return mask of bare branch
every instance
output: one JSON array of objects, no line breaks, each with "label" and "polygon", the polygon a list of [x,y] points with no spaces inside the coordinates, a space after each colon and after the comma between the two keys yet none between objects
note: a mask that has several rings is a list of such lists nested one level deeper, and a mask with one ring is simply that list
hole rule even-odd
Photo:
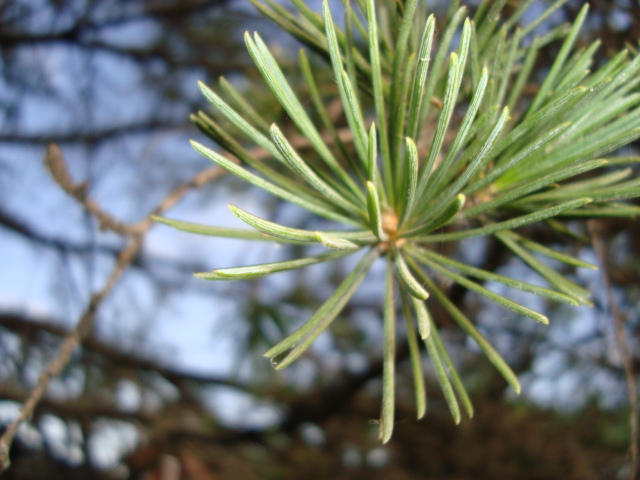
[{"label": "bare branch", "polygon": [[[210,384],[226,386],[243,390],[248,390],[242,385],[223,377],[197,374],[167,367],[151,359],[146,359],[131,353],[122,350],[89,334],[83,342],[83,347],[104,356],[115,366],[133,370],[154,372],[175,384],[187,381],[202,384]],[[70,333],[67,329],[57,324],[54,320],[48,321],[30,319],[17,314],[0,314],[0,326],[19,334],[24,338],[31,338],[40,333],[45,333],[59,337],[67,337]]]},{"label": "bare branch", "polygon": [[[148,217],[134,224],[127,224],[116,219],[102,208],[99,204],[88,196],[86,182],[77,183],[71,178],[61,149],[55,144],[49,144],[45,158],[45,165],[58,185],[67,193],[78,201],[91,214],[98,220],[101,230],[111,230],[122,235],[140,235],[145,233],[153,224],[152,220]],[[187,193],[194,188],[198,188],[227,172],[217,167],[212,167],[198,173],[192,180],[178,187],[164,199],[152,214],[160,214],[173,206]]]},{"label": "bare branch", "polygon": [[[111,291],[124,272],[133,262],[143,243],[144,236],[154,223],[149,216],[135,224],[126,224],[117,220],[103,209],[97,202],[87,196],[87,183],[76,183],[70,175],[63,153],[57,145],[50,143],[45,159],[45,165],[58,185],[67,193],[74,198],[99,221],[101,229],[109,229],[119,234],[132,237],[128,244],[120,251],[116,264],[102,289],[92,295],[90,301],[75,328],[65,338],[56,356],[40,376],[36,385],[23,405],[18,416],[8,427],[0,439],[0,473],[10,466],[9,450],[19,426],[33,415],[34,410],[42,399],[52,378],[56,377],[68,363],[73,352],[91,333],[97,310],[104,299]],[[199,188],[227,172],[219,167],[212,167],[198,173],[188,182],[176,188],[173,192],[169,193],[152,213],[158,215],[172,207],[193,189]],[[309,141],[303,136],[292,137],[292,144],[300,149],[309,145]],[[258,148],[250,152],[258,159],[266,158],[270,155],[264,149]],[[349,135],[342,132],[338,133],[347,139]]]},{"label": "bare branch", "polygon": [[589,220],[588,227],[593,243],[594,249],[601,265],[601,275],[607,297],[607,301],[612,314],[617,346],[621,357],[628,393],[630,433],[629,451],[631,467],[628,480],[636,480],[640,466],[638,455],[638,435],[639,431],[638,416],[638,403],[637,388],[634,375],[633,366],[627,343],[624,327],[625,319],[624,315],[620,310],[614,297],[610,280],[608,274],[608,264],[606,251],[598,230],[598,223],[594,220]]},{"label": "bare branch", "polygon": [[[74,400],[57,401],[53,399],[44,397],[40,400],[34,411],[39,410],[54,413],[61,418],[72,420],[89,421],[97,417],[128,421],[134,421],[147,425],[151,423],[153,419],[152,415],[144,411],[126,412],[120,409],[104,404],[106,403],[85,398]],[[16,386],[11,386],[5,382],[0,384],[0,396],[4,399],[16,402],[24,402],[29,398],[30,392]]]},{"label": "bare branch", "polygon": [[[56,356],[39,378],[36,386],[31,392],[22,407],[17,418],[9,425],[0,439],[0,473],[10,466],[9,451],[19,426],[33,415],[34,410],[42,399],[52,378],[56,377],[68,363],[74,350],[90,335],[98,308],[116,284],[128,266],[130,266],[143,244],[144,235],[153,224],[151,219],[147,218],[132,226],[120,222],[104,211],[97,202],[90,199],[86,194],[86,185],[75,183],[70,175],[62,152],[57,145],[52,144],[48,148],[45,163],[52,176],[62,189],[77,200],[92,214],[98,219],[102,227],[132,237],[128,244],[120,251],[115,265],[102,289],[92,294],[89,303],[74,329],[65,338]],[[199,173],[189,182],[170,193],[153,212],[159,214],[171,207],[193,188],[198,188],[225,172],[216,166]]]},{"label": "bare branch", "polygon": [[43,397],[52,378],[56,377],[69,361],[74,350],[91,332],[97,310],[102,301],[111,291],[126,268],[131,262],[141,246],[143,239],[142,235],[136,235],[120,253],[116,264],[102,289],[93,294],[88,305],[73,331],[65,338],[56,356],[51,362],[45,371],[41,373],[36,386],[31,392],[23,405],[17,418],[9,425],[0,439],[0,472],[5,471],[10,465],[9,450],[18,428],[23,422],[31,417],[36,407]]},{"label": "bare branch", "polygon": [[175,122],[159,120],[149,120],[151,121],[111,127],[113,128],[94,129],[90,131],[75,130],[74,132],[66,133],[53,133],[45,135],[37,135],[6,133],[0,133],[0,142],[31,145],[36,144],[48,144],[52,142],[57,144],[76,143],[86,143],[97,144],[128,135],[145,134],[162,131],[191,130],[191,124],[187,122]]}]

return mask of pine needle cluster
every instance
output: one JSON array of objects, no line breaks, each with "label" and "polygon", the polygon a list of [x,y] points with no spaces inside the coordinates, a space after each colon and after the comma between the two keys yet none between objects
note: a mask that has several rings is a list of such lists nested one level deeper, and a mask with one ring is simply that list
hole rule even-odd
[{"label": "pine needle cluster", "polygon": [[[157,220],[179,229],[202,234],[294,244],[319,244],[327,249],[325,253],[281,262],[214,270],[196,275],[207,280],[251,279],[362,253],[357,265],[309,320],[266,353],[280,370],[295,361],[336,318],[379,258],[386,263],[386,281],[380,288],[384,296],[383,395],[380,434],[385,443],[393,431],[396,339],[398,316],[403,317],[413,370],[418,418],[426,412],[426,396],[419,343],[424,344],[455,421],[473,413],[471,402],[430,314],[430,302],[437,302],[477,344],[516,392],[521,389],[517,377],[501,356],[431,277],[435,273],[522,316],[547,324],[547,317],[488,289],[483,282],[495,282],[571,305],[590,305],[589,292],[552,269],[539,256],[545,256],[576,267],[593,267],[526,237],[518,228],[539,222],[564,231],[567,219],[637,216],[640,208],[626,200],[640,195],[640,181],[629,166],[639,159],[612,155],[621,147],[640,137],[640,57],[621,52],[599,67],[592,65],[599,41],[578,49],[575,44],[589,8],[586,4],[572,24],[557,27],[538,37],[532,34],[562,2],[557,2],[525,28],[518,25],[533,1],[526,1],[507,19],[500,18],[505,1],[482,1],[471,19],[460,2],[452,2],[447,17],[439,21],[417,0],[344,2],[342,30],[326,0],[321,13],[311,11],[303,0],[292,0],[293,13],[274,0],[250,0],[265,15],[304,44],[297,61],[310,101],[303,103],[259,33],[244,35],[248,51],[272,94],[310,146],[303,153],[295,148],[282,127],[267,120],[252,107],[251,93],[238,91],[223,79],[220,95],[201,83],[200,88],[214,110],[192,115],[193,122],[228,154],[193,141],[194,148],[208,159],[245,181],[343,227],[328,231],[301,230],[272,222],[231,205],[234,214],[253,229],[241,230],[199,225],[162,218]],[[547,282],[547,289],[462,263],[437,252],[443,243],[491,235]],[[310,52],[327,61],[351,136],[340,135],[330,116],[318,69],[308,56]],[[535,65],[538,52],[552,41],[560,46],[556,58],[540,83]],[[246,146],[253,144],[265,150],[278,166],[254,157]],[[531,84],[538,89],[530,96]]]}]

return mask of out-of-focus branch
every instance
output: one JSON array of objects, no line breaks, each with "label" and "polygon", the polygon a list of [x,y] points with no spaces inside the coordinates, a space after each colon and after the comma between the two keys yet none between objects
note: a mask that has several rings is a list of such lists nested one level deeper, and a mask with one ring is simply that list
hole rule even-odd
[{"label": "out-of-focus branch", "polygon": [[620,354],[628,392],[628,399],[630,410],[629,420],[630,424],[630,444],[629,448],[630,458],[630,469],[629,480],[636,480],[640,467],[638,455],[638,437],[639,431],[637,406],[638,402],[637,391],[632,362],[628,347],[624,330],[624,315],[620,310],[614,297],[610,280],[607,271],[607,253],[598,231],[598,226],[596,220],[589,220],[588,225],[594,248],[601,265],[602,279],[613,320],[616,342]]},{"label": "out-of-focus branch", "polygon": [[[68,238],[47,235],[26,222],[14,217],[11,213],[4,211],[0,207],[0,231],[5,230],[22,237],[27,241],[35,245],[48,248],[63,254],[86,255],[98,253],[111,257],[116,257],[120,249],[115,245],[90,242],[76,242]],[[161,256],[138,256],[131,262],[133,266],[153,275],[153,267],[170,268],[180,275],[206,269],[207,267],[201,263],[185,261],[179,259],[165,258]],[[169,285],[171,281],[167,279],[163,280],[153,277],[164,285]]]},{"label": "out-of-focus branch", "polygon": [[[90,301],[74,329],[66,336],[56,356],[39,378],[37,384],[24,403],[17,418],[9,425],[0,439],[0,473],[10,466],[9,451],[19,426],[33,415],[34,410],[42,399],[52,378],[56,377],[68,363],[73,352],[91,333],[97,310],[104,299],[111,291],[126,269],[133,261],[143,243],[144,236],[154,222],[148,217],[135,224],[126,224],[117,220],[103,209],[98,203],[87,196],[87,183],[76,183],[71,176],[61,149],[53,144],[48,147],[44,162],[53,178],[64,191],[81,203],[88,212],[98,219],[100,226],[121,234],[132,237],[127,245],[120,251],[115,265],[102,289],[92,294]],[[159,214],[172,207],[185,195],[194,188],[199,188],[226,172],[222,168],[213,167],[200,172],[190,181],[177,188],[167,196],[152,213]]]},{"label": "out-of-focus branch", "polygon": [[117,255],[118,251],[115,247],[104,245],[94,245],[87,243],[80,243],[65,239],[50,237],[45,235],[33,228],[25,222],[13,217],[12,215],[0,208],[0,228],[10,231],[38,245],[48,247],[63,252],[67,252],[81,255],[94,252],[98,252],[110,255]]},{"label": "out-of-focus branch", "polygon": [[[49,144],[45,158],[45,164],[56,182],[67,193],[76,199],[90,213],[99,221],[101,229],[111,230],[122,235],[131,235],[144,233],[154,224],[150,217],[154,215],[159,215],[171,208],[193,189],[198,189],[219,177],[225,175],[226,171],[216,166],[202,170],[189,181],[177,187],[165,197],[149,216],[135,223],[124,223],[117,220],[110,214],[104,210],[93,200],[87,194],[87,182],[77,183],[71,178],[61,149],[55,144]],[[300,134],[291,137],[290,142],[294,148],[304,149],[310,146],[308,139]],[[248,152],[257,160],[263,160],[270,156],[268,151],[257,146]],[[342,142],[349,143],[353,140],[351,133],[347,128],[337,131]],[[234,161],[238,160],[226,151],[221,154]],[[327,138],[328,144],[332,141]]]},{"label": "out-of-focus branch", "polygon": [[60,187],[67,193],[83,205],[87,211],[93,215],[99,221],[101,231],[108,229],[121,234],[126,235],[135,232],[130,232],[125,224],[117,220],[109,214],[101,209],[98,203],[88,197],[87,192],[88,186],[88,182],[77,183],[72,179],[67,167],[67,165],[61,150],[56,144],[50,144],[47,149],[45,160],[45,165],[53,178]]},{"label": "out-of-focus branch", "polygon": [[[76,400],[71,400],[57,401],[46,397],[41,399],[36,408],[37,409],[53,413],[61,418],[80,421],[89,421],[98,417],[127,421],[134,421],[147,425],[153,421],[153,415],[142,411],[128,412],[113,406],[108,405],[95,399],[90,399],[84,398]],[[23,402],[29,398],[30,392],[16,386],[9,385],[5,383],[0,383],[0,395],[3,399],[18,402]]]},{"label": "out-of-focus branch", "polygon": [[[151,226],[154,222],[148,217],[136,223],[130,224],[119,221],[106,211],[94,200],[89,197],[87,193],[88,186],[87,182],[76,183],[71,177],[65,160],[61,150],[56,144],[49,144],[45,158],[45,165],[58,185],[68,194],[74,198],[91,214],[98,220],[101,230],[109,230],[124,235],[143,235]],[[155,215],[160,214],[173,206],[191,189],[200,187],[227,172],[217,167],[212,167],[198,173],[192,180],[178,187],[165,198],[154,211]]]},{"label": "out-of-focus branch", "polygon": [[[23,43],[44,43],[56,45],[61,44],[85,52],[90,55],[98,52],[138,62],[161,61],[173,70],[180,68],[203,68],[211,75],[216,76],[226,74],[230,72],[244,72],[249,68],[249,64],[240,60],[239,55],[235,61],[233,55],[223,64],[201,55],[188,58],[177,58],[168,48],[161,46],[148,49],[116,45],[102,41],[92,40],[82,40],[55,35],[35,37],[31,40]],[[6,41],[0,37],[0,43],[6,46]]]},{"label": "out-of-focus branch", "polygon": [[[118,14],[107,16],[101,15],[99,20],[87,19],[87,12],[69,27],[52,31],[44,34],[36,34],[20,31],[15,32],[8,29],[0,33],[0,40],[6,45],[40,42],[48,40],[61,38],[72,39],[93,31],[116,26],[122,24],[146,19],[150,17],[173,20],[198,13],[212,8],[224,6],[229,0],[202,0],[188,1],[184,1],[173,3],[140,2],[139,7],[121,13],[119,8],[114,9]],[[135,3],[130,0],[130,4]],[[10,20],[17,21],[15,18]]]},{"label": "out-of-focus branch", "polygon": [[9,450],[18,428],[23,422],[31,417],[35,409],[43,397],[52,378],[56,377],[67,364],[73,352],[91,332],[97,310],[102,301],[111,291],[126,268],[132,261],[142,244],[143,235],[136,235],[120,253],[115,266],[102,289],[92,294],[90,301],[73,331],[65,338],[56,356],[45,370],[39,377],[36,387],[32,390],[20,410],[18,417],[9,425],[0,439],[0,473],[10,466]]},{"label": "out-of-focus branch", "polygon": [[2,132],[0,135],[0,142],[29,145],[40,144],[47,144],[54,142],[58,144],[73,143],[84,143],[95,144],[115,139],[126,135],[147,134],[154,132],[163,133],[161,132],[187,130],[192,124],[180,121],[175,121],[151,120],[151,121],[100,129],[96,128],[88,131],[76,131],[68,133],[64,133],[43,135],[34,135]]},{"label": "out-of-focus branch", "polygon": [[[225,378],[216,376],[201,375],[182,371],[164,366],[151,359],[146,359],[121,350],[116,347],[93,336],[89,335],[83,342],[83,347],[107,358],[113,366],[133,370],[154,372],[175,384],[182,383],[186,381],[203,384],[220,385],[245,390],[247,389],[243,385]],[[23,338],[32,338],[38,334],[45,333],[58,337],[66,337],[70,332],[65,328],[59,325],[54,321],[45,321],[32,319],[16,314],[0,314],[0,326],[18,334]]]},{"label": "out-of-focus branch", "polygon": [[[102,289],[94,293],[76,326],[65,338],[56,356],[40,376],[36,385],[23,405],[18,416],[8,427],[0,439],[0,473],[10,466],[9,450],[18,428],[23,422],[32,416],[35,409],[43,397],[52,378],[56,377],[69,361],[73,352],[91,333],[97,310],[104,299],[111,291],[126,269],[133,262],[143,243],[144,236],[154,223],[149,216],[134,224],[127,224],[119,221],[110,214],[103,210],[101,206],[87,195],[88,186],[86,182],[76,183],[70,175],[63,153],[57,145],[50,144],[45,157],[45,165],[58,185],[67,193],[74,198],[91,214],[99,221],[101,229],[108,229],[125,236],[131,236],[129,243],[119,253],[116,264]],[[178,187],[167,195],[153,211],[152,215],[159,215],[172,207],[193,189],[198,189],[227,172],[219,167],[212,167],[204,170],[195,175],[192,180]],[[291,140],[295,147],[302,148],[308,145],[308,140],[300,136]],[[269,153],[259,148],[251,152],[256,159],[267,158]],[[343,132],[339,132],[346,142],[347,136]]]}]

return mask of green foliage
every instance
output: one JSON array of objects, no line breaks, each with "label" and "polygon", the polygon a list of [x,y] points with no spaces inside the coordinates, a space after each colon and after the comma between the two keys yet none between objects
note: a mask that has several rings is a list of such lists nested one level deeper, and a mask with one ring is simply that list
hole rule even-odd
[{"label": "green foliage", "polygon": [[[403,315],[414,374],[418,418],[427,410],[418,340],[423,341],[456,423],[460,421],[461,407],[471,417],[474,409],[430,315],[431,302],[438,302],[482,350],[517,392],[521,389],[513,371],[467,317],[444,293],[428,272],[436,273],[519,314],[547,324],[547,317],[483,287],[481,281],[493,281],[567,304],[590,304],[588,292],[544,264],[534,253],[580,267],[591,266],[526,238],[514,229],[543,221],[556,228],[567,219],[638,215],[640,208],[623,200],[640,195],[640,179],[633,178],[631,169],[615,169],[620,164],[638,162],[637,157],[603,158],[640,137],[640,55],[630,60],[624,51],[602,66],[590,71],[598,41],[586,48],[573,48],[589,7],[584,6],[572,26],[559,26],[543,36],[532,38],[531,33],[551,10],[522,30],[517,24],[531,2],[525,2],[506,22],[499,19],[504,2],[482,2],[472,18],[465,18],[468,10],[454,1],[440,27],[421,1],[357,0],[357,7],[345,1],[345,28],[338,29],[326,0],[321,15],[295,0],[293,14],[272,0],[250,0],[264,14],[326,61],[335,81],[350,136],[341,135],[332,123],[326,100],[305,50],[301,50],[299,64],[311,104],[303,104],[260,35],[244,35],[249,53],[272,93],[307,142],[304,155],[293,144],[291,134],[261,117],[250,106],[250,92],[238,93],[225,81],[220,84],[233,106],[202,83],[199,87],[215,109],[213,116],[203,111],[191,117],[198,127],[232,155],[224,155],[194,141],[196,150],[231,173],[320,217],[346,225],[349,230],[311,231],[282,226],[230,205],[232,212],[255,230],[221,229],[160,218],[163,223],[195,233],[297,244],[319,244],[331,251],[312,257],[196,274],[199,278],[215,280],[247,279],[345,257],[359,251],[365,252],[356,266],[306,324],[266,352],[278,370],[291,364],[338,316],[377,259],[385,257],[384,313],[383,392],[380,437],[386,443],[393,431],[396,315],[399,306]],[[492,235],[547,281],[551,288],[534,286],[447,258],[436,251],[443,243],[487,235]],[[531,99],[523,93],[533,79],[537,51],[553,40],[561,47],[545,79]],[[265,150],[275,163],[262,162],[243,147],[250,142]],[[457,31],[460,35],[457,50],[449,51]],[[595,170],[596,176],[578,177]]]}]

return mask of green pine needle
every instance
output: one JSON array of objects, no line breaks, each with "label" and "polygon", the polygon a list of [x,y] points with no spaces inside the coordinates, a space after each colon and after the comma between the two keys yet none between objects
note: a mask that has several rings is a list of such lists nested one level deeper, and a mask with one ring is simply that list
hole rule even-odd
[{"label": "green pine needle", "polygon": [[[278,370],[292,364],[339,315],[378,258],[385,257],[384,306],[382,316],[384,335],[380,439],[389,442],[394,426],[396,336],[409,345],[418,418],[426,413],[426,387],[418,342],[421,338],[455,423],[460,422],[462,409],[471,417],[474,411],[462,380],[442,341],[432,306],[437,303],[479,347],[517,393],[521,390],[517,377],[498,352],[432,277],[434,273],[523,316],[547,324],[547,317],[485,287],[484,282],[494,282],[570,305],[590,305],[589,292],[538,259],[541,254],[580,269],[594,266],[529,239],[519,228],[553,228],[575,236],[566,226],[566,220],[640,215],[640,208],[628,201],[640,196],[640,182],[628,166],[638,163],[638,157],[615,157],[612,153],[640,137],[640,57],[621,52],[604,65],[593,67],[598,40],[578,51],[575,47],[589,8],[585,5],[571,27],[556,27],[542,37],[531,38],[531,32],[566,0],[555,2],[544,14],[522,29],[518,26],[530,0],[501,22],[503,2],[482,2],[472,19],[467,17],[467,8],[454,1],[443,22],[419,9],[417,0],[360,0],[346,5],[344,31],[336,23],[328,1],[323,1],[322,12],[313,12],[302,0],[292,0],[293,12],[272,0],[251,0],[259,11],[306,46],[299,55],[304,91],[258,34],[245,34],[247,48],[255,66],[293,126],[262,113],[274,108],[256,108],[250,91],[237,90],[222,78],[220,86],[230,104],[203,83],[199,84],[213,111],[191,115],[198,128],[225,150],[225,154],[193,141],[194,148],[223,169],[279,198],[337,225],[333,231],[307,230],[281,225],[230,205],[232,212],[253,230],[208,226],[155,217],[156,221],[188,232],[230,238],[327,247],[330,251],[280,262],[221,269],[195,274],[203,280],[245,280],[341,258],[365,250],[357,265],[308,321],[266,353]],[[548,283],[548,288],[532,285],[457,261],[440,253],[443,243],[475,238],[491,235]],[[524,86],[534,83],[537,54],[551,41],[560,49],[535,95],[527,96]],[[396,314],[403,314],[406,329],[397,330]],[[335,99],[342,107],[336,118],[329,107]],[[264,153],[257,158],[245,144],[250,144]],[[449,47],[457,34],[461,40],[455,52]],[[303,148],[292,141],[303,135]],[[435,25],[445,25],[441,35]]]}]

